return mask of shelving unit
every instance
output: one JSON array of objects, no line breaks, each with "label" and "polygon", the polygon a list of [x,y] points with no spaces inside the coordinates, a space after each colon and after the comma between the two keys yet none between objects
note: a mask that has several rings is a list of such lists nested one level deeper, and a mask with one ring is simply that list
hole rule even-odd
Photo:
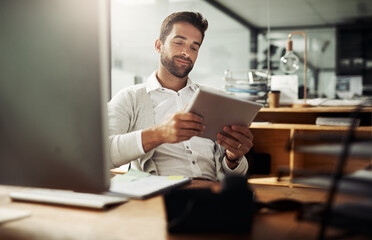
[{"label": "shelving unit", "polygon": [[[293,176],[293,171],[295,168],[324,169],[332,170],[337,157],[317,155],[317,156],[296,152],[293,147],[301,142],[288,142],[293,138],[294,134],[318,135],[331,133],[336,136],[339,135],[341,140],[342,135],[347,131],[348,127],[332,126],[319,126],[315,125],[315,121],[318,116],[348,117],[355,107],[319,107],[299,108],[282,107],[278,108],[262,108],[255,119],[250,128],[254,136],[254,151],[257,153],[268,153],[271,157],[271,171],[269,175],[265,176],[252,176],[251,182],[265,184],[282,185],[295,186],[296,184],[291,183]],[[362,109],[360,126],[355,130],[358,137],[372,137],[372,107],[367,107]],[[277,182],[275,177],[278,171],[281,166],[289,167],[289,176],[283,181]],[[350,161],[347,169],[352,171],[361,167],[367,161],[355,159],[355,161]]]}]

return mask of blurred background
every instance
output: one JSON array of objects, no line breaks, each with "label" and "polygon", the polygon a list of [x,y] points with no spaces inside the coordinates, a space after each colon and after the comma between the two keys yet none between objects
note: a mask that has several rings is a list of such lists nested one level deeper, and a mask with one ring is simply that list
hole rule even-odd
[{"label": "blurred background", "polygon": [[[372,1],[368,0],[182,0],[111,0],[111,28],[112,72],[111,95],[117,93],[121,88],[145,81],[152,72],[157,69],[159,55],[154,48],[154,44],[159,35],[160,26],[164,18],[174,11],[197,11],[201,13],[208,19],[209,27],[194,68],[189,77],[199,83],[223,89],[225,85],[225,70],[246,70],[257,69],[270,70],[270,75],[286,75],[279,67],[280,58],[284,55],[289,32],[295,31],[304,31],[307,35],[307,88],[308,98],[341,98],[336,93],[338,89],[342,88],[349,79],[361,79],[362,89],[360,93],[356,95],[346,96],[349,98],[372,97]],[[293,50],[300,59],[300,65],[298,71],[294,74],[298,76],[298,86],[303,88],[303,82],[304,38],[299,35],[292,36],[293,44]]]}]

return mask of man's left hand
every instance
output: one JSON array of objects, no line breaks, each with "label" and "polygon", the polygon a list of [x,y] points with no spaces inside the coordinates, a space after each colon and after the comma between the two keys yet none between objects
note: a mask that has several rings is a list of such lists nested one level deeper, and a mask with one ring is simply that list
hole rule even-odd
[{"label": "man's left hand", "polygon": [[242,126],[234,125],[230,127],[226,125],[223,129],[226,135],[218,133],[217,138],[217,142],[221,145],[226,148],[226,156],[229,160],[233,161],[241,157],[251,150],[253,143],[253,136],[251,132],[248,127]]}]

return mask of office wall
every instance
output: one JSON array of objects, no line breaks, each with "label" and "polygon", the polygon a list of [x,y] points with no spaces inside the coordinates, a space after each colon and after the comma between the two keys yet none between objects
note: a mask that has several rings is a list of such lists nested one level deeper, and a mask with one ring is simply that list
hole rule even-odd
[{"label": "office wall", "polygon": [[249,30],[205,2],[200,0],[190,1],[170,1],[166,0],[148,1],[112,0],[112,25],[112,96],[123,87],[131,85],[145,80],[157,68],[159,56],[154,48],[154,44],[159,34],[161,24],[164,18],[173,12],[180,11],[197,11],[202,13],[208,20],[209,26],[197,60],[193,70],[190,74],[190,78],[199,83],[211,85],[222,89],[224,85],[224,69],[248,69],[251,55],[250,54],[250,34]]}]

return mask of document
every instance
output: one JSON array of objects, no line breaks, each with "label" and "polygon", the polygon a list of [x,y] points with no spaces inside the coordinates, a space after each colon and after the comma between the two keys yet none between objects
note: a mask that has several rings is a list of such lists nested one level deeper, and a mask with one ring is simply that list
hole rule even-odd
[{"label": "document", "polygon": [[131,169],[125,174],[119,174],[111,179],[110,192],[114,193],[118,193],[127,197],[139,199],[143,199],[159,194],[176,187],[190,183],[191,179],[187,177],[181,176],[163,176],[151,175],[151,174],[133,169]]},{"label": "document", "polygon": [[291,104],[295,102],[298,98],[298,76],[296,75],[273,75],[271,79],[271,90],[276,90],[280,91],[280,103],[283,104]]}]

